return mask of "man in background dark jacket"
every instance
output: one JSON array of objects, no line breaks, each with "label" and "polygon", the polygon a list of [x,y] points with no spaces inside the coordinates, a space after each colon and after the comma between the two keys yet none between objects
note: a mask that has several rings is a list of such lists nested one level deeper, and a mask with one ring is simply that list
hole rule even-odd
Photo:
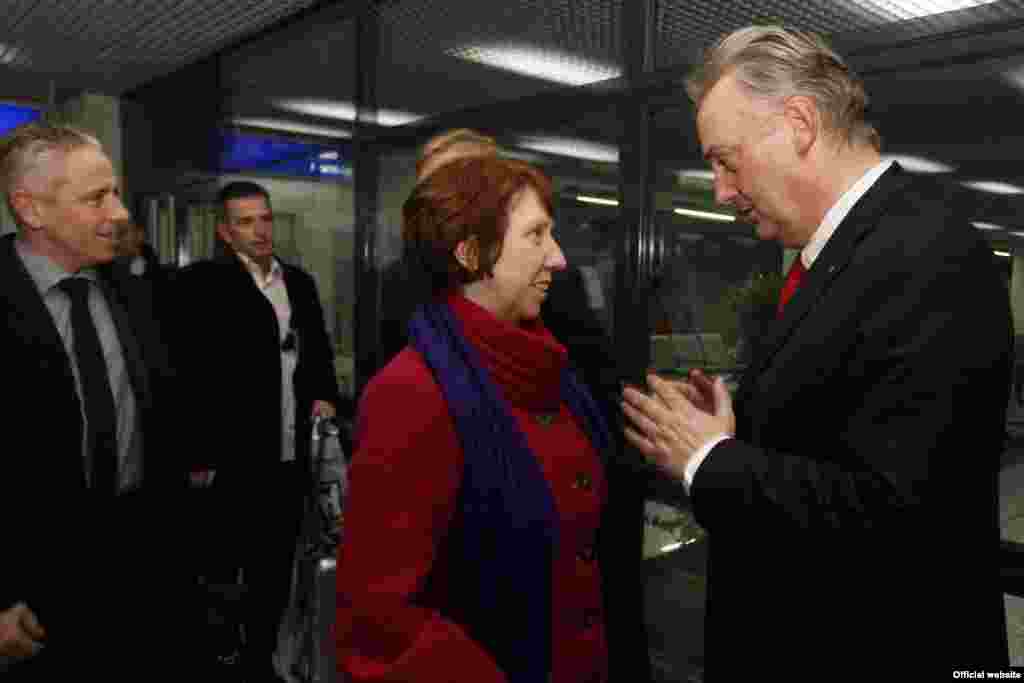
[{"label": "man in background dark jacket", "polygon": [[223,187],[219,196],[221,216],[216,232],[227,248],[218,258],[188,266],[177,275],[176,348],[185,360],[182,384],[193,402],[191,465],[197,476],[212,478],[210,492],[214,499],[209,528],[213,533],[219,575],[229,583],[241,570],[246,591],[241,604],[246,637],[243,657],[248,683],[281,680],[272,666],[281,620],[288,601],[304,496],[309,490],[311,435],[313,416],[335,417],[338,393],[333,354],[315,281],[309,274],[276,258],[273,252],[273,216],[268,192],[256,183],[236,182]]}]

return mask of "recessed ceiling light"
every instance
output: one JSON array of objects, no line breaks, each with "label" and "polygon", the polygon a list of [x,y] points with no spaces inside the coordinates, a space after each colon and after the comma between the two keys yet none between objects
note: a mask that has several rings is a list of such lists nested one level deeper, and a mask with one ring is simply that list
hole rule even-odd
[{"label": "recessed ceiling light", "polygon": [[1005,230],[1004,226],[999,225],[991,223],[978,221],[972,221],[971,225],[978,229],[985,230]]},{"label": "recessed ceiling light", "polygon": [[618,200],[616,199],[586,195],[577,195],[575,200],[585,203],[612,206],[618,206]]},{"label": "recessed ceiling light", "polygon": [[1009,257],[1011,256],[1010,252],[1003,251],[999,250],[994,250],[993,253],[998,256],[1005,257]]},{"label": "recessed ceiling light", "polygon": [[613,163],[617,163],[619,159],[618,147],[571,138],[549,137],[540,136],[538,137],[525,137],[518,140],[518,146],[536,151],[565,156],[586,160]]},{"label": "recessed ceiling light", "polygon": [[27,55],[24,49],[16,46],[0,43],[0,64],[9,65],[19,60],[26,61]]},{"label": "recessed ceiling light", "polygon": [[904,20],[924,17],[951,11],[960,10],[990,4],[998,0],[858,0],[857,4],[865,8],[874,10],[894,20]]},{"label": "recessed ceiling light", "polygon": [[961,183],[966,187],[982,192],[996,194],[1014,195],[1024,193],[1024,188],[1001,181],[972,181]]},{"label": "recessed ceiling light", "polygon": [[344,129],[311,125],[270,118],[233,118],[230,122],[236,125],[301,134],[330,137],[350,138],[352,135],[350,131]]},{"label": "recessed ceiling light", "polygon": [[1020,237],[1024,237],[1024,232],[1016,231],[1014,231],[1009,234]]},{"label": "recessed ceiling light", "polygon": [[[314,99],[285,99],[274,101],[274,105],[285,110],[309,115],[345,121],[356,121],[356,109],[354,103],[337,101]],[[398,126],[411,123],[424,117],[417,114],[397,110],[379,109],[377,113],[379,125],[388,126]]]},{"label": "recessed ceiling light", "polygon": [[622,70],[616,65],[590,59],[559,50],[523,44],[504,45],[469,45],[446,50],[446,54],[454,57],[531,77],[567,85],[578,86],[621,76]]},{"label": "recessed ceiling light", "polygon": [[735,216],[728,214],[704,211],[677,207],[673,209],[674,213],[688,217],[725,222],[733,222],[736,220]]},{"label": "recessed ceiling light", "polygon": [[544,158],[540,155],[519,149],[503,147],[499,147],[499,156],[503,158],[509,158],[524,161],[536,165],[543,163]]},{"label": "recessed ceiling light", "polygon": [[680,181],[684,178],[689,178],[710,181],[714,181],[714,175],[713,171],[705,169],[687,169],[683,170],[677,171],[677,175]]},{"label": "recessed ceiling light", "polygon": [[923,157],[908,155],[883,155],[882,158],[885,162],[890,160],[899,163],[901,167],[910,172],[917,173],[948,173],[954,171],[954,167],[948,165],[934,160]]}]

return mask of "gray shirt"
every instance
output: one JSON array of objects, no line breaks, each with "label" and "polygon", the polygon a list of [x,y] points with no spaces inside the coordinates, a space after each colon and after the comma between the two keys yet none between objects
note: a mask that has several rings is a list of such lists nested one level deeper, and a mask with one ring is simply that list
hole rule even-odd
[{"label": "gray shirt", "polygon": [[[117,415],[117,438],[120,492],[136,489],[141,484],[143,471],[142,448],[142,434],[136,402],[125,363],[122,349],[108,304],[98,286],[92,286],[89,295],[89,306],[106,362]],[[69,273],[45,256],[35,253],[27,243],[20,239],[16,240],[16,252],[24,264],[51,315],[64,344],[74,374],[84,426],[86,422],[79,371],[73,349],[73,330],[71,320],[71,298],[57,286],[63,279],[75,275],[97,282],[97,273],[91,269],[83,269],[75,274]],[[87,457],[86,430],[83,430],[82,451],[87,477],[91,478],[90,465]]]}]

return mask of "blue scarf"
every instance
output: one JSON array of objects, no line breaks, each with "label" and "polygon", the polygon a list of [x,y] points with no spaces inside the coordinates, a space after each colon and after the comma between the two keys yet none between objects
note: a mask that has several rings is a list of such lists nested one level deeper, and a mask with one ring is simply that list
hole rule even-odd
[{"label": "blue scarf", "polygon": [[[464,465],[456,515],[448,536],[453,602],[447,611],[464,624],[472,638],[490,652],[511,683],[536,683],[546,681],[552,666],[551,604],[552,572],[558,529],[556,504],[540,465],[496,385],[492,381],[475,348],[468,343],[450,306],[436,301],[419,307],[409,325],[411,345],[422,355],[441,387],[464,453]],[[596,403],[571,371],[562,371],[561,396],[573,414],[580,418],[595,450],[600,454],[607,452],[611,437]]]}]

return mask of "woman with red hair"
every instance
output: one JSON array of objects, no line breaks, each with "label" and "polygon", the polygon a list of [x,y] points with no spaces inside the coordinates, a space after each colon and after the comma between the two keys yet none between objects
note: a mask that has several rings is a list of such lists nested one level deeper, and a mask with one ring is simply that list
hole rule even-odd
[{"label": "woman with red hair", "polygon": [[567,264],[553,233],[550,180],[525,162],[480,157],[452,160],[419,183],[403,207],[403,234],[407,251],[431,276],[434,299],[418,309],[410,325],[410,344],[372,379],[362,396],[356,426],[344,541],[339,549],[337,637],[340,669],[355,681],[464,681],[468,683],[600,683],[607,680],[607,652],[596,539],[606,488],[602,459],[611,442],[606,424],[592,398],[568,367],[566,351],[546,329],[539,316],[553,273]]}]

